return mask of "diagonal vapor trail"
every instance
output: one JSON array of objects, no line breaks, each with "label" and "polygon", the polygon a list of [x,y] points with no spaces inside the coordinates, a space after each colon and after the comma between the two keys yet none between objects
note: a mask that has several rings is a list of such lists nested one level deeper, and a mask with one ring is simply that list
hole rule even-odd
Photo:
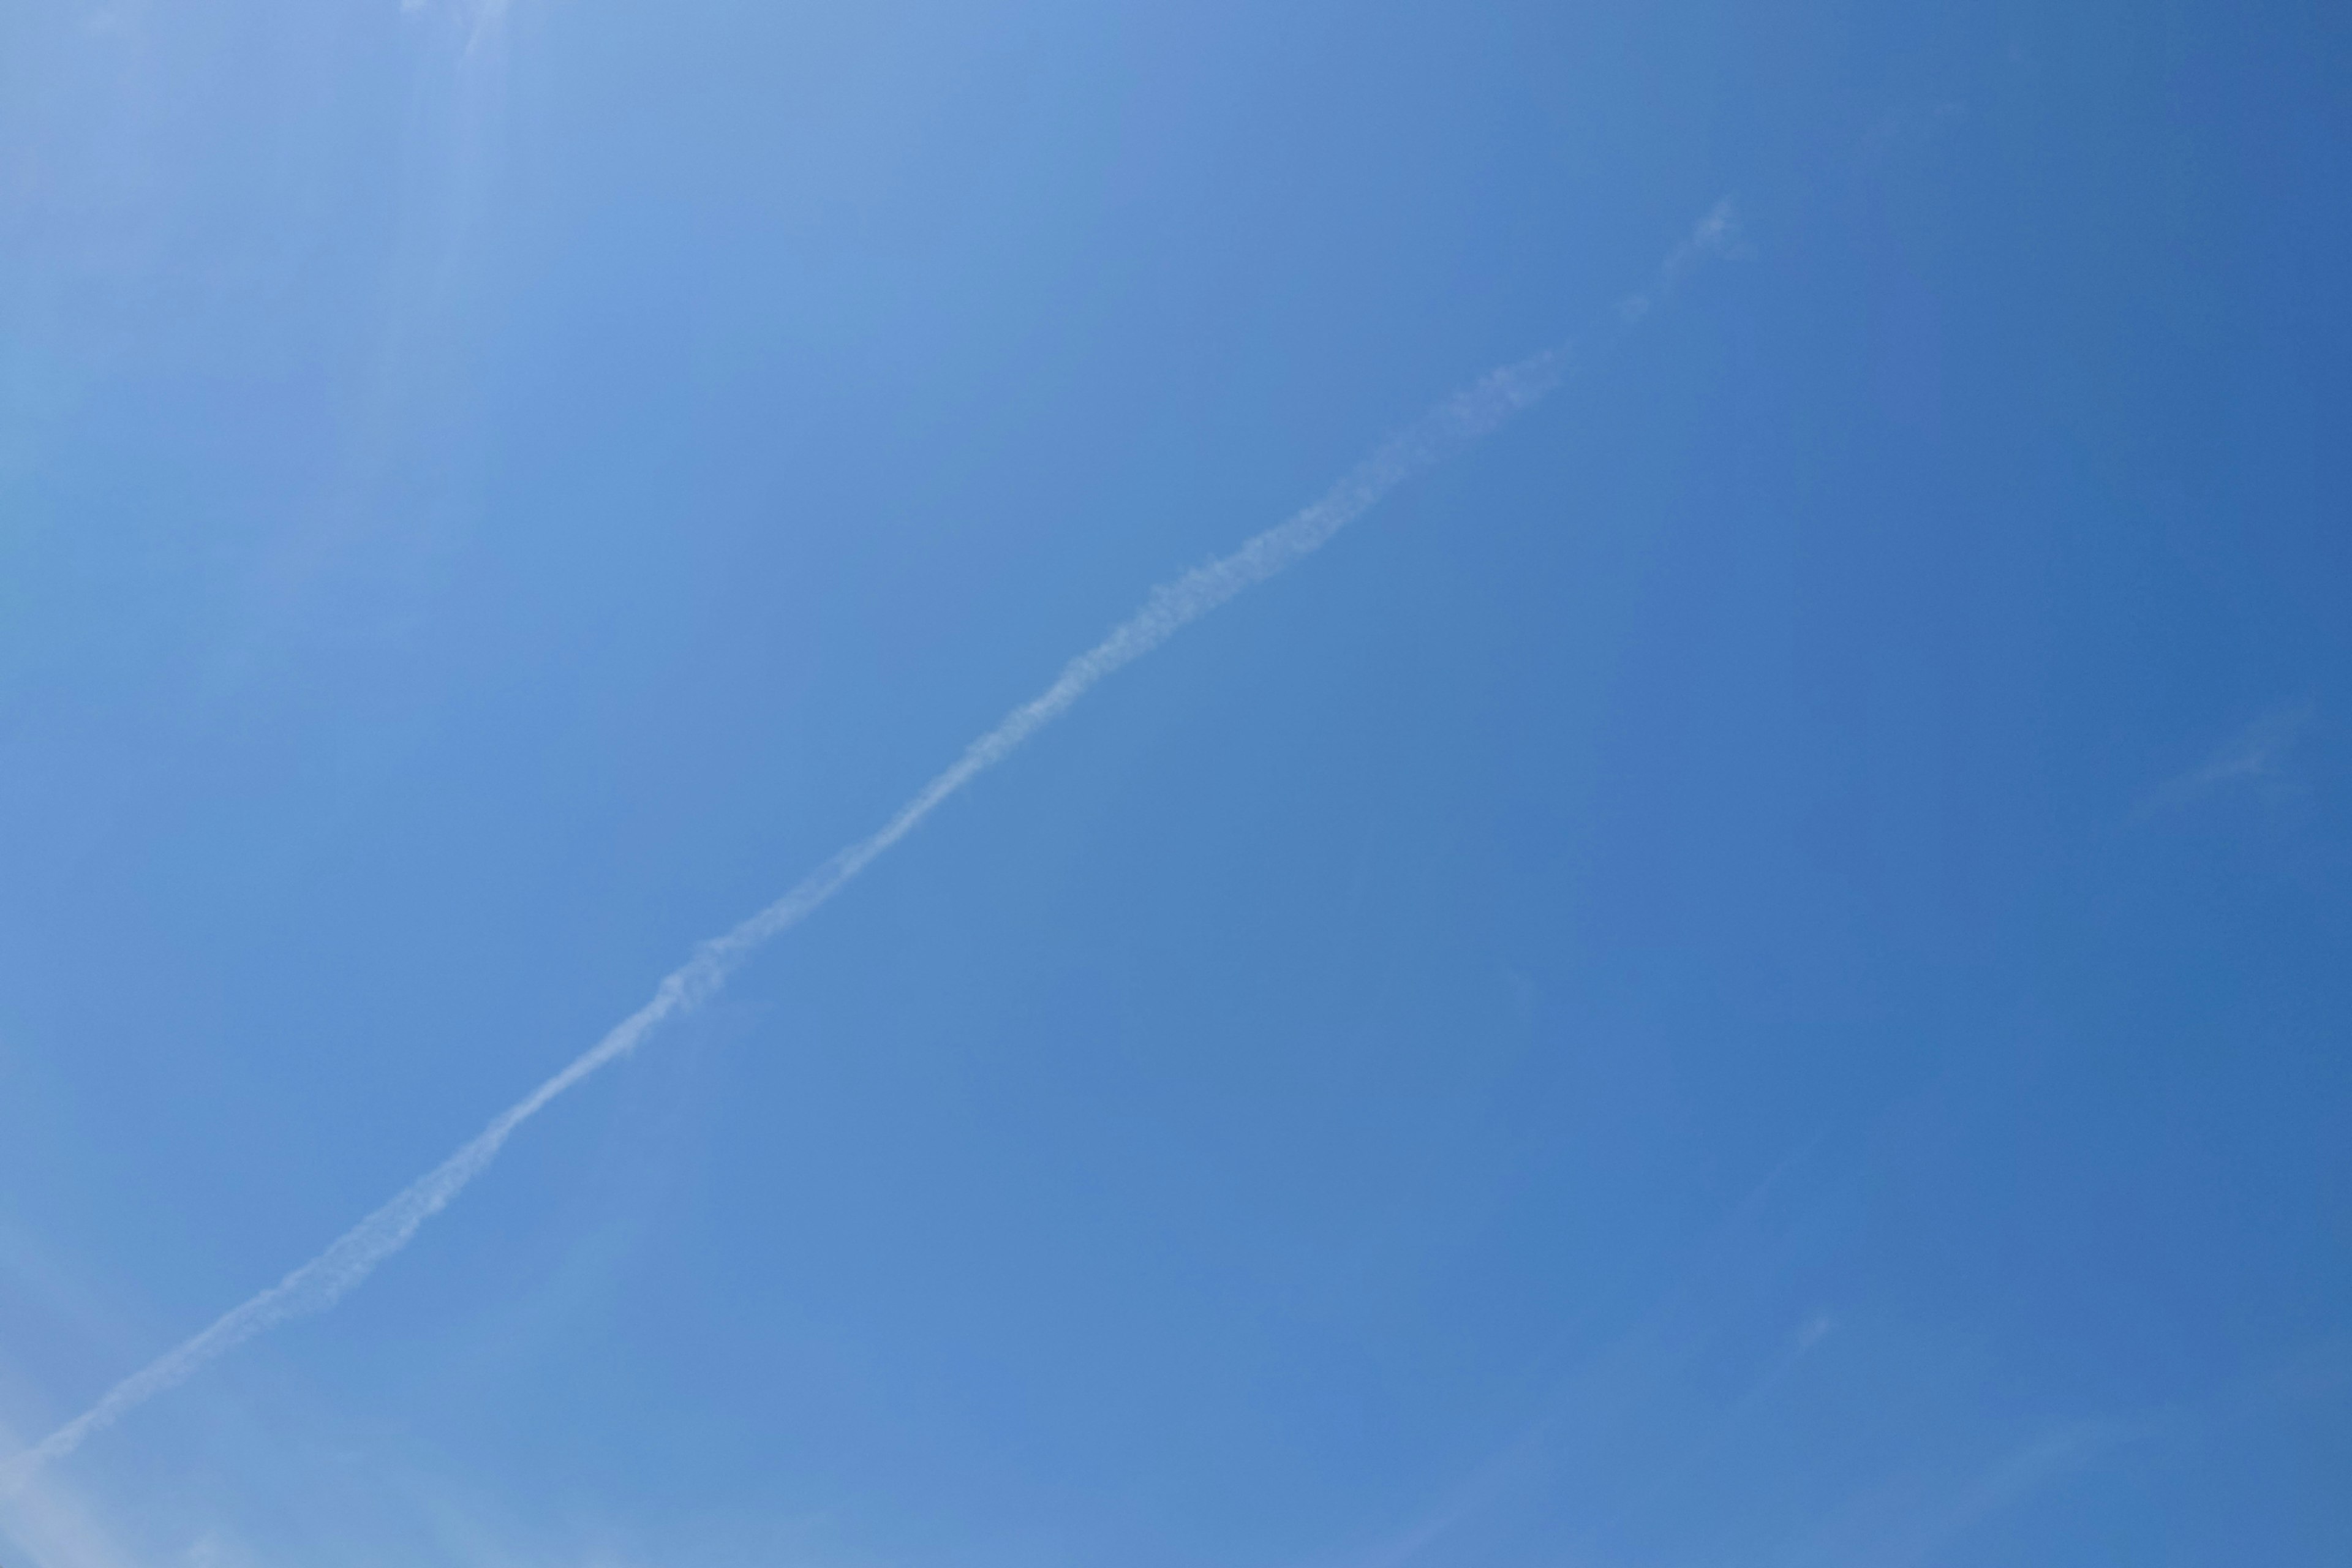
[{"label": "diagonal vapor trail", "polygon": [[[214,1360],[279,1323],[330,1308],[398,1250],[493,1162],[513,1133],[561,1095],[636,1048],[666,1023],[708,1001],[755,950],[805,920],[981,773],[1001,762],[1109,675],[1159,647],[1182,627],[1310,554],[1404,482],[1466,448],[1555,389],[1569,365],[1569,345],[1560,345],[1490,372],[1391,437],[1314,503],[1225,556],[1152,589],[1142,607],[1092,648],[1071,661],[1051,686],[981,737],[873,834],[842,849],[779,900],[700,947],[661,982],[652,998],[583,1054],[491,1121],[479,1134],[286,1277],[106,1392],[91,1407],[0,1468],[0,1496],[14,1495],[42,1466],[67,1456],[143,1402],[184,1382]],[[1703,260],[1733,251],[1738,242],[1730,204],[1721,201],[1663,261],[1646,288],[1619,302],[1612,333],[1629,331]]]}]

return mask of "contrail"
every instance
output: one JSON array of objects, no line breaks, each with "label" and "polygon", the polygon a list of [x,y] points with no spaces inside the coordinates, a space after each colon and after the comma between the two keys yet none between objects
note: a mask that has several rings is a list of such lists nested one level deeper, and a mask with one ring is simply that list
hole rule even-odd
[{"label": "contrail", "polygon": [[[634,1050],[665,1023],[710,999],[753,951],[806,919],[981,773],[1001,762],[1109,675],[1161,645],[1182,627],[1311,553],[1405,482],[1477,441],[1556,388],[1568,366],[1565,344],[1490,372],[1385,441],[1320,499],[1233,552],[1153,589],[1139,610],[1064,668],[1053,684],[976,741],[874,834],[845,847],[773,903],[699,948],[661,982],[651,1000],[436,1167],[334,1241],[325,1251],[107,1392],[97,1404],[0,1468],[0,1495],[14,1494],[39,1467],[72,1453],[89,1436],[245,1342],[283,1321],[328,1309],[403,1247],[493,1161],[516,1131],[562,1094]],[[1702,259],[1730,251],[1738,241],[1730,205],[1723,201],[1664,260],[1648,287],[1620,302],[1614,331],[1629,331]]]}]

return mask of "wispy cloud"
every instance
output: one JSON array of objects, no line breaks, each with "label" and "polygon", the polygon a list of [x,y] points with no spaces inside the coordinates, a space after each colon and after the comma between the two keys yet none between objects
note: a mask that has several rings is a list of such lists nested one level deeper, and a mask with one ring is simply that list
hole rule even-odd
[{"label": "wispy cloud", "polygon": [[2288,782],[2294,750],[2316,719],[2316,704],[2306,700],[2273,709],[2236,734],[2203,763],[2152,790],[2135,813],[2132,820],[2139,822],[2195,805],[2229,789],[2247,786],[2273,794]]},{"label": "wispy cloud", "polygon": [[2016,1506],[2047,1488],[2081,1470],[2135,1435],[2131,1428],[2105,1421],[2079,1421],[2054,1426],[2029,1436],[1976,1477],[1923,1533],[1907,1552],[1893,1561],[1924,1563],[1941,1556],[1945,1550],[1982,1521]]},{"label": "wispy cloud", "polygon": [[53,1481],[36,1489],[21,1489],[12,1497],[4,1521],[0,1521],[0,1549],[7,1550],[6,1563],[13,1568],[25,1564],[39,1564],[41,1568],[131,1568],[136,1558],[99,1521],[99,1510]]},{"label": "wispy cloud", "polygon": [[[480,1133],[303,1265],[104,1394],[96,1404],[0,1468],[0,1496],[14,1492],[40,1467],[72,1453],[92,1436],[248,1340],[279,1324],[330,1308],[407,1243],[493,1162],[517,1131],[565,1092],[633,1052],[667,1024],[711,998],[755,951],[807,919],[979,775],[1002,762],[1111,674],[1155,649],[1187,625],[1307,557],[1406,481],[1466,448],[1553,391],[1570,365],[1565,344],[1494,370],[1385,441],[1320,499],[1233,552],[1153,589],[1139,610],[1070,663],[1043,693],[1011,712],[867,837],[847,846],[779,900],[712,941],[661,981],[651,999],[567,1066],[491,1121]],[[1664,300],[1699,262],[1729,250],[1738,234],[1727,201],[1716,206],[1659,267],[1635,312],[1619,311],[1622,331]]]},{"label": "wispy cloud", "polygon": [[1685,1274],[1649,1310],[1551,1388],[1529,1420],[1434,1500],[1370,1541],[1309,1560],[1304,1568],[1402,1568],[1424,1562],[1499,1554],[1496,1543],[1517,1538],[1511,1555],[1528,1556],[1529,1511],[1553,1511],[1562,1497],[1580,1497],[1570,1535],[1549,1544],[1543,1555],[1565,1563],[1601,1562],[1618,1555],[1604,1543],[1687,1497],[1690,1479],[1838,1329],[1826,1311],[1811,1312],[1784,1333],[1739,1395],[1726,1402],[1698,1394],[1704,1366],[1731,1352],[1738,1323],[1756,1303],[1759,1289],[1786,1270],[1790,1222],[1772,1213],[1812,1156],[1818,1139],[1784,1159],[1725,1214],[1685,1258]]},{"label": "wispy cloud", "polygon": [[1744,245],[1733,204],[1728,197],[1719,200],[1685,239],[1668,253],[1647,287],[1625,297],[1617,307],[1620,319],[1627,325],[1634,324],[1668,298],[1691,269],[1714,258],[1740,254]]}]

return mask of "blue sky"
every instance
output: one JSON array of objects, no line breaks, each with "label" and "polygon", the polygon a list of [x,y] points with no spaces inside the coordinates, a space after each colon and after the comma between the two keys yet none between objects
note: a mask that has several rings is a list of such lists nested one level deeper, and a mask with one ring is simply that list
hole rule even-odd
[{"label": "blue sky", "polygon": [[[210,1361],[0,1498],[6,1568],[1217,1563],[1222,1568],[2337,1564],[2352,1554],[2352,789],[2347,167],[2352,28],[2318,5],[866,5],[27,0],[0,16],[0,1466],[326,1247],[639,1007],[682,960],[866,834],[1165,582],[1288,518],[1454,389],[1573,339],[1559,388],[1087,696],[689,1013],[532,1119],[482,1176],[348,1296]],[[1727,196],[1739,238],[1629,328],[1616,307]]]}]

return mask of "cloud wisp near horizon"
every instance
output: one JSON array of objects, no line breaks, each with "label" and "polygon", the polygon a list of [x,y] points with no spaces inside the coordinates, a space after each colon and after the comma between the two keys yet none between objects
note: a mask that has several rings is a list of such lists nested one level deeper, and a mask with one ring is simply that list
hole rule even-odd
[{"label": "cloud wisp near horizon", "polygon": [[[1556,389],[1569,368],[1570,345],[1561,344],[1492,371],[1391,436],[1315,502],[1230,553],[1152,589],[1141,608],[1066,667],[1050,686],[974,742],[874,833],[843,848],[777,900],[711,941],[661,981],[652,998],[576,1058],[491,1121],[481,1132],[299,1267],[111,1388],[82,1413],[0,1467],[0,1495],[15,1494],[41,1467],[70,1455],[91,1436],[235,1348],[281,1323],[331,1308],[396,1252],[491,1163],[516,1131],[562,1094],[635,1049],[666,1023],[709,1000],[756,950],[809,917],[972,780],[1004,759],[1118,669],[1155,649],[1186,626],[1307,557],[1403,484],[1477,442]],[[1736,251],[1737,229],[1729,201],[1719,201],[1663,261],[1643,289],[1622,300],[1606,332],[1631,331],[1705,259]]]}]

